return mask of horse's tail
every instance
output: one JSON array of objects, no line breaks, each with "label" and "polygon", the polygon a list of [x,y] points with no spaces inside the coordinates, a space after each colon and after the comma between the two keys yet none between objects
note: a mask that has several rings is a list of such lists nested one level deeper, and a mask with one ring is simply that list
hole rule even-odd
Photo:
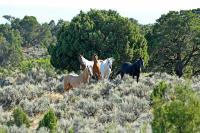
[{"label": "horse's tail", "polygon": [[115,73],[116,76],[121,73],[121,70],[118,70],[116,74]]},{"label": "horse's tail", "polygon": [[117,75],[121,73],[121,70],[118,70],[117,73],[113,73],[115,72],[111,73],[111,74],[110,78],[113,79],[114,79],[118,76]]}]

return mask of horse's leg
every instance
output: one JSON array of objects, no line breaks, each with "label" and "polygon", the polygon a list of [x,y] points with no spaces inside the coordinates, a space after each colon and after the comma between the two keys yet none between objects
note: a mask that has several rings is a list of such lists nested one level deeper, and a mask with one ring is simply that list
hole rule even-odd
[{"label": "horse's leg", "polygon": [[99,81],[101,78],[101,74],[99,72],[97,76],[98,78]]},{"label": "horse's leg", "polygon": [[65,91],[69,90],[72,86],[71,87],[69,83],[65,83],[64,85],[64,89]]},{"label": "horse's leg", "polygon": [[103,74],[101,74],[101,79],[104,79],[105,78]]},{"label": "horse's leg", "polygon": [[123,78],[124,74],[122,71],[120,74],[121,76],[121,80]]},{"label": "horse's leg", "polygon": [[104,70],[105,72],[104,68],[105,70],[104,64],[101,64],[100,67],[100,74],[102,81],[105,77],[105,73]]},{"label": "horse's leg", "polygon": [[92,75],[94,76],[94,79],[98,81],[98,75],[96,74]]},{"label": "horse's leg", "polygon": [[66,92],[68,85],[67,83],[64,83],[64,89]]},{"label": "horse's leg", "polygon": [[140,75],[138,73],[137,78],[137,83],[138,83]]},{"label": "horse's leg", "polygon": [[105,78],[108,80],[110,76],[111,72],[111,70],[108,70],[108,72]]}]

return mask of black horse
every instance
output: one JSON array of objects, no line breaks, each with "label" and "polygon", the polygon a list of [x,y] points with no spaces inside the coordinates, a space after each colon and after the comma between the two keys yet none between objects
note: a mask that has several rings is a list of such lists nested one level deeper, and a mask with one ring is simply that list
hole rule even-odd
[{"label": "black horse", "polygon": [[134,79],[134,76],[137,76],[137,81],[138,83],[140,74],[141,70],[141,67],[144,68],[144,63],[142,58],[138,58],[140,59],[137,59],[134,63],[126,62],[122,64],[120,70],[116,73],[116,77],[119,73],[121,75],[121,79],[123,78],[124,74],[128,74],[132,76]]}]

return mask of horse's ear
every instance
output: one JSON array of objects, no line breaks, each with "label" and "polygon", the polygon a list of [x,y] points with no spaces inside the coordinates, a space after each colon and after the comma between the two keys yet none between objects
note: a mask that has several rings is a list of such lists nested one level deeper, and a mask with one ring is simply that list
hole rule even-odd
[{"label": "horse's ear", "polygon": [[97,54],[94,53],[93,56],[93,60],[96,60],[94,59],[98,60],[98,58]]},{"label": "horse's ear", "polygon": [[81,61],[81,56],[83,55],[79,54],[78,57],[79,61]]}]

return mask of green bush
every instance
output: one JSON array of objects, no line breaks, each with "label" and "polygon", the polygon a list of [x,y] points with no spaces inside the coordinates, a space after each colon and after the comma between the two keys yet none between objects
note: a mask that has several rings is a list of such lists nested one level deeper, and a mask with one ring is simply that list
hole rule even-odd
[{"label": "green bush", "polygon": [[23,111],[21,107],[18,107],[13,111],[14,123],[19,127],[24,124],[27,126],[25,127],[30,127],[30,122],[28,117],[24,111]]},{"label": "green bush", "polygon": [[7,133],[8,131],[4,128],[0,127],[0,133]]},{"label": "green bush", "polygon": [[[12,72],[11,73],[11,69],[3,68],[5,67],[0,67],[0,78],[5,78],[6,76],[10,76]],[[9,66],[9,68],[10,68],[10,67]]]},{"label": "green bush", "polygon": [[68,131],[68,133],[75,133],[73,128],[70,128]]},{"label": "green bush", "polygon": [[191,69],[193,69],[191,65],[189,65],[185,67],[184,73],[183,77],[186,78],[191,79],[192,78],[193,70]]},{"label": "green bush", "polygon": [[166,132],[191,133],[195,132],[200,131],[200,100],[199,98],[189,86],[183,85],[178,85],[176,86],[171,88],[169,92],[168,93],[168,97],[163,99],[162,97],[158,98],[157,96],[156,104],[153,105],[153,112],[154,118],[152,122],[152,129],[154,133]]},{"label": "green bush", "polygon": [[20,70],[25,73],[26,72],[30,70],[34,67],[38,67],[42,68],[46,71],[47,75],[52,76],[54,73],[54,69],[50,62],[50,58],[41,58],[37,59],[33,59],[25,60],[20,63]]},{"label": "green bush", "polygon": [[150,97],[151,98],[151,102],[154,103],[158,100],[162,99],[163,98],[168,87],[169,86],[165,83],[167,82],[161,81],[158,85],[157,84],[155,88],[154,88],[152,93]]},{"label": "green bush", "polygon": [[45,115],[41,121],[39,123],[39,129],[41,127],[45,127],[49,128],[51,132],[55,132],[55,131],[57,127],[57,116],[56,118],[55,114],[52,109],[49,109],[49,110]]}]

